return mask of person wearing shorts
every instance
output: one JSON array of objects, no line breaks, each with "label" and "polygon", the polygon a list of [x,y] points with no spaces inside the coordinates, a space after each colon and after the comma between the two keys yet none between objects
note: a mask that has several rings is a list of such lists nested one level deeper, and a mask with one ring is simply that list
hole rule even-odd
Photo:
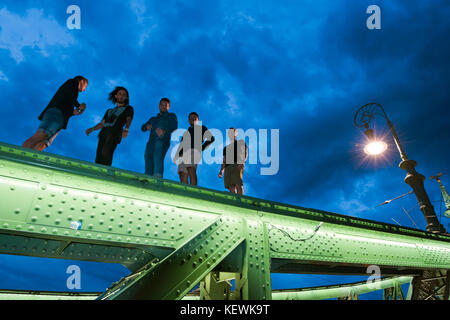
[{"label": "person wearing shorts", "polygon": [[26,148],[29,148],[41,151],[50,146],[60,131],[67,128],[68,121],[72,115],[80,115],[86,110],[86,104],[77,102],[79,92],[84,92],[88,84],[88,80],[82,76],[78,76],[68,80],[60,87],[51,100],[49,104],[40,115],[38,118],[41,122],[35,134],[24,142],[22,146]]},{"label": "person wearing shorts", "polygon": [[197,171],[197,167],[202,158],[202,152],[211,144],[215,141],[215,139],[210,132],[207,127],[199,123],[199,115],[195,112],[191,112],[188,117],[188,121],[190,126],[183,135],[178,149],[174,159],[175,164],[179,158],[180,160],[178,167],[178,173],[180,177],[180,182],[185,184],[198,185]]},{"label": "person wearing shorts", "polygon": [[88,135],[94,131],[101,129],[99,136],[99,140],[96,155],[95,163],[111,166],[113,159],[113,155],[117,145],[121,143],[122,138],[127,138],[129,129],[133,118],[134,112],[133,107],[129,105],[129,94],[126,88],[122,87],[116,87],[109,95],[108,100],[112,101],[116,106],[107,110],[101,122],[95,126],[86,130],[86,134]]},{"label": "person wearing shorts", "polygon": [[223,149],[223,162],[219,174],[219,178],[224,178],[224,186],[232,193],[243,195],[244,194],[243,187],[243,175],[245,163],[247,159],[248,155],[248,148],[244,140],[236,140],[237,134],[237,130],[234,128],[230,128],[228,131],[228,136],[232,142]]}]

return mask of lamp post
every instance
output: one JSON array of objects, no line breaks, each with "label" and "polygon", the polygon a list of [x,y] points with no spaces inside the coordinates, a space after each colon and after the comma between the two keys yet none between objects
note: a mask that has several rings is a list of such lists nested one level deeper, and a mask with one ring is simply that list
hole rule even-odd
[{"label": "lamp post", "polygon": [[416,171],[415,168],[417,164],[416,161],[408,159],[407,155],[400,143],[398,136],[393,125],[381,105],[377,103],[368,103],[360,108],[357,112],[354,119],[354,123],[356,127],[365,129],[365,133],[371,142],[376,144],[379,146],[374,148],[365,150],[367,152],[371,150],[375,150],[372,154],[381,153],[384,148],[381,146],[382,142],[375,140],[375,136],[373,130],[369,128],[369,124],[375,117],[375,115],[380,115],[385,119],[391,132],[402,161],[400,162],[399,167],[407,172],[404,182],[411,186],[419,203],[420,208],[425,218],[427,225],[427,231],[435,233],[445,233],[445,229],[439,222],[437,216],[425,190],[424,183],[425,177]]}]

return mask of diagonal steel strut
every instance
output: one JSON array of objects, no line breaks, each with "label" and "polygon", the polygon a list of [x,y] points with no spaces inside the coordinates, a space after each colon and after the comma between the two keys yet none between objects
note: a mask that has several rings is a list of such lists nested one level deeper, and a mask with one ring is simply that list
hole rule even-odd
[{"label": "diagonal steel strut", "polygon": [[161,261],[140,272],[124,281],[116,286],[111,288],[104,294],[97,299],[103,300],[126,300],[131,299],[135,300],[142,299],[156,300],[165,299],[175,300],[180,299],[185,295],[199,282],[232,252],[238,245],[242,243],[245,239],[241,225],[234,220],[228,221],[223,217],[216,220]]}]

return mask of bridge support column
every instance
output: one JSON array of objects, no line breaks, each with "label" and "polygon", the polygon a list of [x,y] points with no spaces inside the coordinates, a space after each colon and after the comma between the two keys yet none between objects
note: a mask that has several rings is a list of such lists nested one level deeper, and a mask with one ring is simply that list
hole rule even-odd
[{"label": "bridge support column", "polygon": [[243,270],[236,278],[235,298],[243,300],[272,300],[272,294],[270,272],[270,255],[267,228],[262,221],[252,221],[247,221],[247,232],[246,237]]},{"label": "bridge support column", "polygon": [[228,280],[234,279],[234,274],[217,272],[210,272],[200,283],[200,300],[230,300],[231,294],[231,284]]},{"label": "bridge support column", "polygon": [[402,290],[401,284],[398,282],[396,282],[393,287],[387,288],[384,289],[383,294],[383,300],[405,300],[405,297]]}]

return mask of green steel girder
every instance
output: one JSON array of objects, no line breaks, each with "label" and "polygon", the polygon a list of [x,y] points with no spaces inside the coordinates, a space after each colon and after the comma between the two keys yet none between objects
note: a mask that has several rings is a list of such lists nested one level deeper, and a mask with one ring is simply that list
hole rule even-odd
[{"label": "green steel girder", "polygon": [[57,292],[43,291],[21,290],[8,290],[0,289],[0,301],[9,300],[93,300],[102,293],[96,292]]},{"label": "green steel girder", "polygon": [[111,288],[103,295],[98,298],[104,300],[121,299],[130,299],[173,300],[180,299],[185,295],[210,272],[229,254],[241,243],[245,240],[242,229],[239,228],[239,221],[236,219],[221,217],[214,222],[165,258],[160,262],[153,265],[149,268],[140,272],[136,277],[132,277],[129,281],[125,281],[117,286]]},{"label": "green steel girder", "polygon": [[[450,270],[450,237],[427,232],[313,209],[309,209],[197,187],[189,186],[132,172],[0,143],[0,254],[14,254],[53,258],[121,263],[136,274],[122,283],[119,297],[148,297],[149,292],[137,290],[139,283],[154,283],[155,279],[161,282],[174,283],[171,278],[175,273],[194,284],[211,271],[239,273],[236,283],[240,299],[271,299],[270,272],[310,272],[316,270],[327,270],[331,273],[364,273],[365,267],[375,264],[392,274],[414,275],[423,270]],[[208,237],[215,237],[208,229],[218,221],[233,226],[234,234],[222,234],[219,243],[232,243],[233,250],[223,254],[207,267],[205,263],[198,271],[173,263],[178,259],[193,252],[184,251],[189,244],[207,247]],[[162,284],[161,291],[155,295],[160,298],[175,298],[174,293]],[[177,299],[187,290],[183,285]],[[153,278],[152,273],[165,276]],[[157,258],[159,263],[150,265]]]},{"label": "green steel girder", "polygon": [[396,277],[392,278],[377,279],[375,282],[361,282],[352,284],[348,284],[311,288],[307,288],[299,290],[294,289],[290,290],[274,291],[272,295],[273,300],[318,300],[349,297],[356,297],[363,294],[379,290],[384,290],[395,287],[397,288],[403,284],[411,283],[413,277]]},{"label": "green steel girder", "polygon": [[[319,300],[355,296],[375,291],[382,290],[403,284],[411,283],[413,277],[396,277],[392,278],[379,279],[375,282],[362,282],[309,288],[281,290],[276,290],[272,291],[272,300]],[[231,285],[229,281],[235,278],[236,274],[227,274],[226,280],[222,279],[224,273],[212,272],[206,276],[200,287],[200,295],[191,292],[182,299],[185,300],[202,300],[202,295],[204,300],[222,300],[224,296],[227,296],[225,300],[232,299]],[[98,299],[102,293],[85,293],[63,292],[47,292],[16,290],[0,290],[0,300],[84,300],[91,300]],[[410,295],[407,299],[411,299]]]}]

